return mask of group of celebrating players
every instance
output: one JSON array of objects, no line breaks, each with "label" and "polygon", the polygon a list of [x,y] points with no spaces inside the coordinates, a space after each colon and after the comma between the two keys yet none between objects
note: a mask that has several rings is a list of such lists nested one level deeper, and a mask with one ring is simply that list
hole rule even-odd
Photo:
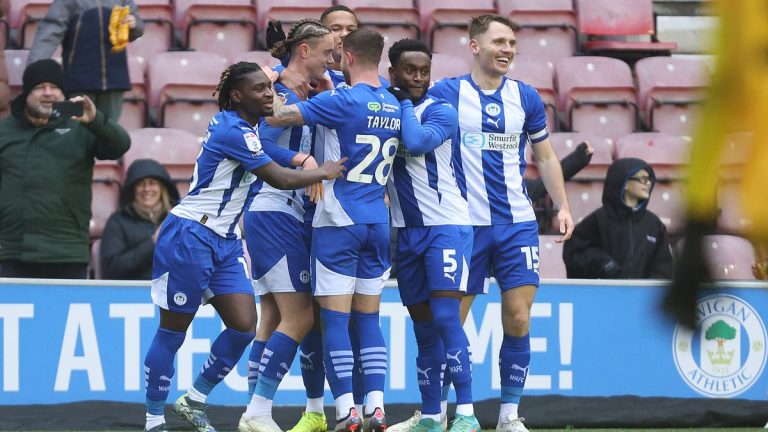
[{"label": "group of celebrating players", "polygon": [[[469,26],[469,48],[475,58],[470,74],[430,84],[431,52],[420,40],[402,39],[389,48],[389,80],[378,76],[384,41],[378,32],[359,27],[355,14],[344,6],[333,6],[318,19],[301,20],[271,50],[283,64],[270,70],[245,61],[226,68],[216,89],[220,111],[212,118],[192,175],[190,192],[171,212],[160,231],[154,257],[152,299],[160,307],[160,323],[145,359],[147,413],[145,432],[168,431],[163,412],[174,373],[174,357],[200,304],[208,301],[217,311],[226,327],[212,344],[210,356],[190,389],[175,402],[174,411],[200,432],[214,431],[205,412],[207,395],[233,369],[250,343],[248,387],[251,399],[238,425],[238,431],[280,432],[272,417],[272,401],[298,350],[308,403],[293,432],[321,432],[329,428],[322,408],[326,379],[335,400],[335,431],[477,432],[481,428],[473,412],[471,348],[462,325],[475,295],[487,292],[490,274],[494,275],[501,290],[504,337],[500,352],[501,405],[497,431],[527,431],[517,412],[530,361],[529,314],[538,284],[538,225],[523,184],[525,146],[531,145],[540,173],[557,209],[563,241],[573,229],[560,166],[549,142],[543,103],[534,88],[505,76],[515,54],[515,24],[499,14],[473,17]],[[403,304],[409,310],[418,347],[416,366],[422,405],[412,418],[388,427],[383,403],[388,353],[379,323],[380,295],[390,272],[390,222],[397,230],[398,286]],[[243,212],[245,237],[251,259],[250,275],[243,254],[238,223]],[[456,394],[455,418],[447,427],[447,396],[452,383]],[[257,323],[254,294],[260,296],[261,320]]]}]

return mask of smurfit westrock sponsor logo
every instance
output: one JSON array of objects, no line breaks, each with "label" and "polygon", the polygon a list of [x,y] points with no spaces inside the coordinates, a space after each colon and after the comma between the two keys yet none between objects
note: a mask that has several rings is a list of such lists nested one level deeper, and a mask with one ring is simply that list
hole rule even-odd
[{"label": "smurfit westrock sponsor logo", "polygon": [[750,304],[735,296],[726,294],[717,294],[700,299],[697,304],[697,312],[698,327],[693,331],[681,325],[675,328],[673,340],[673,352],[674,360],[681,377],[687,385],[697,392],[708,397],[723,398],[734,397],[749,389],[761,375],[766,364],[766,328],[760,316]]}]

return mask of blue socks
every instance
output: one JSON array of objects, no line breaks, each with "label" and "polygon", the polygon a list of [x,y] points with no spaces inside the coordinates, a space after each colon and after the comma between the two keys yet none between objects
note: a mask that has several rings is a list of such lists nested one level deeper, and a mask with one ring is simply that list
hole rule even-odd
[{"label": "blue socks", "polygon": [[352,371],[354,367],[354,359],[348,330],[349,326],[350,314],[321,308],[320,310],[323,330],[323,348],[326,376],[334,398],[337,399],[343,395],[352,393]]},{"label": "blue socks", "polygon": [[301,342],[299,356],[303,382],[306,389],[306,395],[308,399],[314,399],[323,397],[324,393],[325,373],[324,369],[322,335],[320,331],[316,330],[311,330],[304,338]]},{"label": "blue socks", "polygon": [[204,395],[208,395],[215,385],[222,381],[225,377],[237,363],[247,346],[253,341],[255,334],[241,332],[233,329],[227,328],[219,335],[212,345],[210,355],[203,367],[193,386],[198,391]]},{"label": "blue socks", "polygon": [[288,373],[296,353],[298,347],[298,343],[283,333],[275,331],[268,340],[262,356],[258,381],[255,390],[254,394],[269,400],[273,400],[278,387],[284,376]]},{"label": "blue socks", "polygon": [[169,393],[172,378],[175,372],[174,365],[174,360],[176,353],[185,340],[185,333],[158,328],[146,355],[144,364],[146,387],[146,397],[147,413],[155,415],[163,415],[165,403]]},{"label": "blue socks", "polygon": [[523,391],[528,372],[528,368],[530,360],[530,342],[529,333],[521,337],[512,336],[505,334],[502,343],[499,356],[499,360],[501,381],[501,404],[510,403],[519,404]]},{"label": "blue socks", "polygon": [[438,329],[445,348],[447,369],[450,373],[456,394],[457,405],[472,404],[473,400],[472,394],[471,353],[468,340],[462,326],[460,319],[460,300],[446,297],[430,298],[430,306],[435,324]]},{"label": "blue socks", "polygon": [[353,395],[354,404],[361,407],[364,403],[366,394],[360,352],[359,336],[354,320],[351,320],[349,328],[349,334],[355,362],[354,363],[353,373],[352,377]]},{"label": "blue socks", "polygon": [[421,410],[423,414],[432,415],[439,415],[441,411],[441,373],[445,366],[445,354],[442,342],[437,327],[433,321],[414,321],[413,323],[418,349],[418,355],[416,359],[417,379],[422,401]]},{"label": "blue socks", "polygon": [[365,313],[353,311],[352,316],[359,340],[360,352],[360,361],[362,368],[366,399],[365,415],[372,414],[376,408],[383,408],[383,396],[387,371],[387,350],[379,322],[379,313]]},{"label": "blue socks", "polygon": [[253,394],[258,380],[260,363],[263,352],[266,345],[265,341],[254,340],[250,352],[248,362],[249,367],[248,370],[248,391],[249,401]]}]

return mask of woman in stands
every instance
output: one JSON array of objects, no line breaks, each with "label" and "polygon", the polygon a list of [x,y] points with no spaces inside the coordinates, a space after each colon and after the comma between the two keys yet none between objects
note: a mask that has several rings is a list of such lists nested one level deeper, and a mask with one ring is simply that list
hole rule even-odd
[{"label": "woman in stands", "polygon": [[139,159],[132,163],[127,172],[125,184],[121,192],[121,207],[110,216],[105,227],[101,241],[100,258],[103,279],[109,279],[152,280],[152,259],[160,226],[173,206],[179,201],[179,193],[165,168],[153,159]]}]

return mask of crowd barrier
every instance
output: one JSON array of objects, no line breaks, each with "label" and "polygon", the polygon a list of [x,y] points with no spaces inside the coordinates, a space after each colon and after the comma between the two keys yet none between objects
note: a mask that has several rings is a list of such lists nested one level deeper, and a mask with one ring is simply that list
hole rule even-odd
[{"label": "crowd barrier", "polygon": [[[528,395],[603,396],[633,395],[641,396],[730,398],[768,400],[767,346],[768,290],[764,284],[748,282],[719,284],[703,292],[696,307],[701,326],[692,332],[661,315],[660,303],[666,288],[662,282],[623,282],[544,280],[532,309],[531,332],[531,363],[526,386]],[[151,303],[148,282],[72,281],[0,279],[1,372],[0,379],[0,405],[61,403],[88,400],[144,402],[143,359],[159,322],[157,308]],[[395,284],[384,290],[381,311],[381,323],[389,351],[389,371],[385,396],[391,402],[418,402],[415,364],[416,346],[406,308],[401,305]],[[477,298],[465,326],[472,347],[474,396],[476,400],[499,397],[497,354],[503,338],[498,287],[492,284],[490,294]],[[177,356],[176,372],[171,389],[171,400],[190,386],[207,357],[208,350],[223,325],[210,306],[201,307]],[[213,392],[209,400],[213,404],[242,405],[246,399],[247,352],[237,367]],[[279,389],[275,404],[304,404],[305,398],[297,360]],[[330,392],[326,392],[326,403],[332,403]]]}]

